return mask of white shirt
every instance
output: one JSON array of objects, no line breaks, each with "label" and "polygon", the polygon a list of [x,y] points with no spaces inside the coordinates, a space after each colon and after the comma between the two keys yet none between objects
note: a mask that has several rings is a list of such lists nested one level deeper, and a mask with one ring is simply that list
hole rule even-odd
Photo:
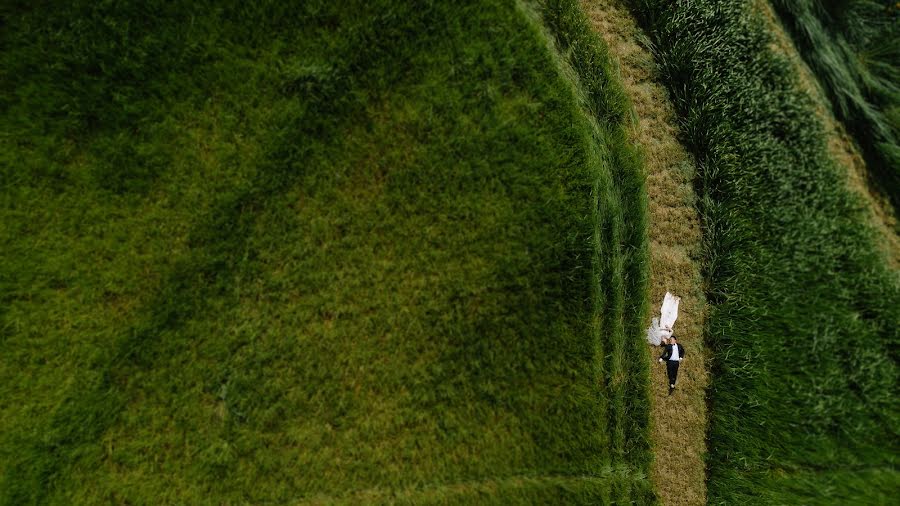
[{"label": "white shirt", "polygon": [[678,344],[673,344],[672,347],[672,352],[671,356],[669,360],[677,361],[681,360],[679,352]]}]

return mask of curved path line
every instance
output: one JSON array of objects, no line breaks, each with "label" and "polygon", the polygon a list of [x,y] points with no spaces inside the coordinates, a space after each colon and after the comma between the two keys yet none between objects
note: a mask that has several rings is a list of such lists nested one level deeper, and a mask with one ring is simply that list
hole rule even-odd
[{"label": "curved path line", "polygon": [[655,67],[652,53],[639,42],[646,39],[628,10],[617,0],[580,0],[593,28],[606,42],[613,60],[618,64],[622,83],[631,100],[636,117],[628,136],[641,146],[645,156],[649,202],[650,286],[650,308],[657,315],[666,290],[682,297],[674,330],[686,352],[686,359],[681,365],[677,389],[672,396],[668,396],[665,368],[655,362],[661,350],[648,346],[647,359],[651,361],[651,438],[655,457],[650,473],[662,504],[698,505],[706,503],[705,464],[706,407],[705,390],[708,382],[702,333],[706,305],[700,269],[701,232],[692,180],[696,171],[693,160],[677,139],[674,110],[663,86],[654,79]]}]

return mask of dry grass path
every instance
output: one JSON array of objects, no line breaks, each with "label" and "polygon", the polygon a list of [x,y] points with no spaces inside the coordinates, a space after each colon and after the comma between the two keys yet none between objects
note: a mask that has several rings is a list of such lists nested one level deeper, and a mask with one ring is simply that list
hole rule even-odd
[{"label": "dry grass path", "polygon": [[664,367],[655,362],[661,350],[648,346],[647,358],[653,365],[651,372],[651,434],[655,457],[651,471],[655,487],[663,504],[705,504],[706,496],[704,463],[706,424],[705,390],[707,381],[702,333],[705,303],[699,266],[700,228],[692,182],[694,167],[692,159],[678,141],[673,109],[663,86],[655,80],[655,67],[651,53],[640,43],[644,36],[626,8],[615,0],[582,0],[582,5],[594,29],[603,37],[619,67],[622,81],[633,104],[636,118],[629,135],[644,149],[648,174],[650,255],[650,306],[657,314],[666,290],[682,297],[675,332],[686,349],[686,360],[681,366],[678,390],[668,397]]}]

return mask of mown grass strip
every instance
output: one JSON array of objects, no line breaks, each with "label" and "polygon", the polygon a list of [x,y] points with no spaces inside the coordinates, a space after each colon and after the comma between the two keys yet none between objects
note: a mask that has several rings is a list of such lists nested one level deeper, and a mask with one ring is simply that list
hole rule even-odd
[{"label": "mown grass strip", "polygon": [[[658,80],[646,38],[625,6],[617,0],[582,0],[581,4],[587,13],[593,28],[608,44],[619,67],[622,81],[634,106],[637,119],[628,132],[646,153],[650,257],[649,302],[657,305],[670,290],[682,297],[677,327],[679,340],[691,358],[681,364],[679,389],[673,396],[668,394],[665,368],[657,364],[659,350],[646,347],[646,359],[652,368],[650,430],[654,458],[651,468],[651,475],[661,502],[665,504],[705,504],[706,402],[707,372],[702,334],[705,305],[699,261],[700,231],[692,180],[695,169],[693,161],[676,137],[675,115],[662,84]],[[676,488],[669,486],[672,482],[681,484]]]},{"label": "mown grass strip", "polygon": [[[814,118],[813,104],[801,91],[788,61],[771,51],[771,34],[748,2],[703,1],[686,3],[638,1],[629,2],[653,40],[661,73],[677,108],[685,143],[699,160],[697,184],[704,229],[705,271],[711,308],[705,335],[712,352],[708,477],[709,501],[724,505],[752,499],[762,490],[776,502],[821,502],[849,496],[856,502],[872,502],[895,492],[900,481],[895,472],[866,486],[866,477],[851,471],[861,466],[891,468],[897,452],[898,415],[892,392],[897,380],[897,344],[900,337],[891,308],[900,302],[900,278],[886,266],[875,245],[874,231],[868,226],[862,203],[846,188],[838,166],[828,157],[822,127]],[[828,484],[836,472],[845,477],[843,492],[835,494]],[[804,480],[794,483],[787,477],[796,472],[804,473]]]}]

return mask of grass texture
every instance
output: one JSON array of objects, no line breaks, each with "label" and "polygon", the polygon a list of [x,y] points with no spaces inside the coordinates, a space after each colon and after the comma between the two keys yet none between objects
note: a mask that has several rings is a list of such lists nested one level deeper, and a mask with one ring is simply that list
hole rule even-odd
[{"label": "grass texture", "polygon": [[706,391],[708,381],[706,354],[703,338],[705,298],[700,264],[701,250],[700,224],[693,184],[693,176],[696,170],[692,158],[678,140],[675,113],[662,83],[658,81],[654,59],[646,37],[625,5],[618,0],[580,0],[594,31],[604,39],[619,70],[622,82],[634,109],[635,119],[628,132],[645,154],[645,169],[647,173],[649,264],[648,300],[656,313],[667,290],[681,297],[676,333],[689,358],[680,364],[678,390],[669,396],[665,365],[657,363],[661,349],[646,345],[646,358],[651,368],[651,395],[650,432],[654,457],[650,475],[661,503],[668,505],[705,505]]},{"label": "grass texture", "polygon": [[575,2],[277,2],[103,3],[75,1],[64,5],[18,1],[2,6],[0,207],[0,504],[468,503],[652,502],[647,474],[647,374],[638,339],[646,292],[646,208],[640,159],[623,134],[628,102],[611,77],[601,42],[589,33]]},{"label": "grass texture", "polygon": [[773,5],[790,30],[802,56],[822,84],[837,116],[847,127],[859,144],[868,167],[877,185],[891,201],[895,209],[900,208],[900,83],[900,5],[892,1],[854,0],[773,0]]},{"label": "grass texture", "polygon": [[763,18],[746,2],[714,1],[677,2],[637,0],[630,3],[655,45],[661,78],[666,83],[678,113],[683,140],[698,160],[697,186],[704,230],[705,272],[710,309],[705,334],[712,355],[708,444],[708,498],[712,504],[832,504],[836,502],[883,505],[900,492],[900,477],[896,470],[900,423],[896,401],[898,332],[895,309],[900,301],[900,280],[878,251],[861,202],[845,185],[839,168],[827,155],[822,126],[816,122],[811,99],[803,93],[787,60],[773,52],[771,34],[765,30]]}]

